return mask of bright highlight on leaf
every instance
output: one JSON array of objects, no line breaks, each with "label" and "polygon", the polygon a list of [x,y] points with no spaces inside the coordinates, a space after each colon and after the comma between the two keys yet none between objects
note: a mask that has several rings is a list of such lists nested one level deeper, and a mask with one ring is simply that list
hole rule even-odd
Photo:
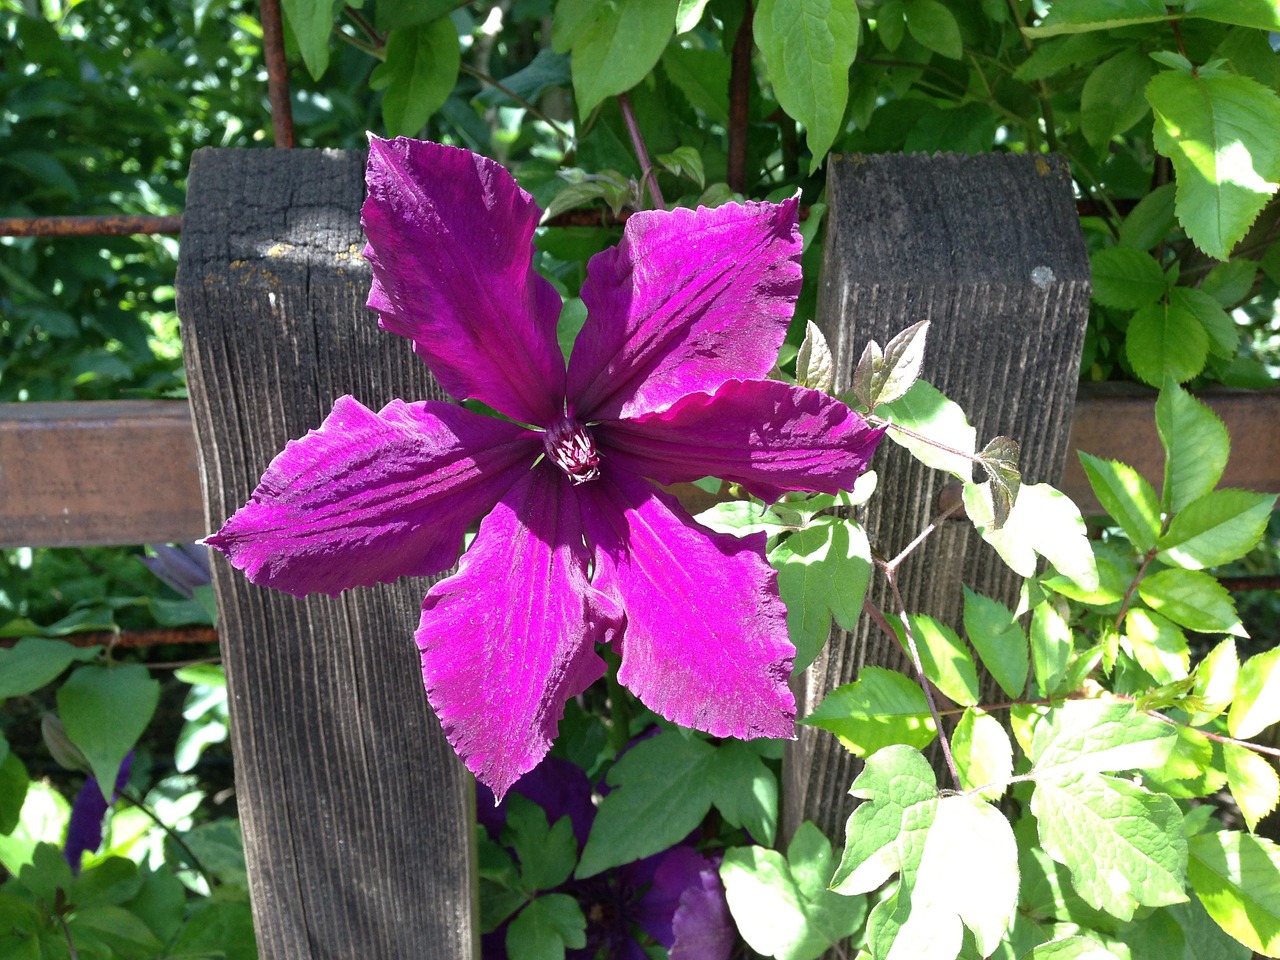
[{"label": "bright highlight on leaf", "polygon": [[1233,831],[1199,834],[1189,842],[1188,876],[1193,890],[1211,917],[1227,932],[1251,949],[1268,956],[1280,956],[1280,848],[1270,840]]}]

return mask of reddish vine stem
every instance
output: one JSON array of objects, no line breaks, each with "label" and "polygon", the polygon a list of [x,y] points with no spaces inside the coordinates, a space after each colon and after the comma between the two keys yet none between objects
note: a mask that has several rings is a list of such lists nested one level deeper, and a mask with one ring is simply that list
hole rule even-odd
[{"label": "reddish vine stem", "polygon": [[268,91],[274,142],[277,148],[294,148],[295,142],[288,78],[288,67],[286,59],[282,18],[279,0],[262,0],[260,7],[260,16],[263,33],[263,46],[268,76]]},{"label": "reddish vine stem", "polygon": [[751,58],[753,46],[753,5],[745,1],[743,20],[736,35],[731,56],[730,91],[726,180],[731,190],[737,193],[745,192],[747,143],[749,123],[749,101],[751,78]]},{"label": "reddish vine stem", "polygon": [[647,184],[653,204],[656,209],[665,209],[665,202],[660,190],[655,169],[652,165],[627,93],[618,94],[618,102],[641,169],[641,177]]}]

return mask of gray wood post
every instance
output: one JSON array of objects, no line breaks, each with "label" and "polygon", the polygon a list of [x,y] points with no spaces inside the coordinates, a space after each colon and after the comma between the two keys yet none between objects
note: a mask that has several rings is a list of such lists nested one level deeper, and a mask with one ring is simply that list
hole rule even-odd
[{"label": "gray wood post", "polygon": [[[367,957],[460,960],[477,955],[478,934],[474,904],[473,787],[426,703],[413,635],[427,583],[418,581],[301,600],[251,584],[219,558],[214,563],[224,661],[228,675],[238,804],[243,825],[258,943],[264,960]],[[182,237],[178,300],[209,529],[213,530],[246,501],[266,466],[288,441],[319,425],[337,397],[348,392],[375,409],[397,396],[412,400],[443,397],[406,340],[380,331],[364,304],[370,281],[357,214],[364,195],[362,152],[202,150],[193,155]]]},{"label": "gray wood post", "polygon": [[[979,446],[998,434],[1020,442],[1025,481],[1058,483],[1064,465],[1089,299],[1089,271],[1066,165],[1058,157],[991,155],[900,155],[832,157],[828,173],[827,232],[817,314],[835,356],[838,391],[846,390],[866,341],[876,339],[882,347],[895,333],[922,319],[931,322],[923,376],[962,406],[977,429]],[[946,523],[898,572],[908,611],[927,613],[958,626],[962,607],[961,583],[1011,603],[1019,582],[965,520]],[[839,846],[853,801],[846,793],[859,768],[854,759],[829,733],[803,726],[784,758],[784,832],[788,837],[803,820],[814,820]],[[873,544],[892,557],[938,514],[938,498],[947,477],[922,467],[886,437],[873,464],[880,483],[863,519]],[[821,656],[797,681],[799,715],[810,713],[831,688],[854,681],[863,664],[876,664],[913,674],[897,643],[888,639],[864,616],[853,634],[837,630]],[[887,592],[876,576],[870,597],[887,610]]]}]

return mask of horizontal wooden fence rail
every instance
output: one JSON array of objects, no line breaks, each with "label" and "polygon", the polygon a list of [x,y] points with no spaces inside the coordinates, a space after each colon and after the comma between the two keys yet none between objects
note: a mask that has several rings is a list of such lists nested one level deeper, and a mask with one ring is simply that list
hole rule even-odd
[{"label": "horizontal wooden fence rail", "polygon": [[[0,404],[0,547],[113,545],[192,541],[205,535],[194,435],[186,401],[137,401]],[[1162,453],[1153,421],[1154,393],[1122,384],[1087,384],[1079,392],[1070,438],[1070,449],[1127,462],[1158,485],[1162,472]],[[1215,390],[1200,394],[1224,420],[1235,443],[1223,485],[1280,494],[1280,392]],[[1077,460],[1072,456],[1060,485],[1087,513],[1099,511]]]}]

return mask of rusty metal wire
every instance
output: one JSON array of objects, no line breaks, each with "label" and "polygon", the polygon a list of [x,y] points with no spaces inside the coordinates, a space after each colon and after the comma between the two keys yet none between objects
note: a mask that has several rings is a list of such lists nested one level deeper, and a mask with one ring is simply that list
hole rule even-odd
[{"label": "rusty metal wire", "polygon": [[51,216],[27,218],[0,218],[0,236],[29,237],[66,237],[115,236],[149,234],[164,234],[175,235],[181,233],[182,215],[158,216],[136,215],[106,215],[102,216]]}]

